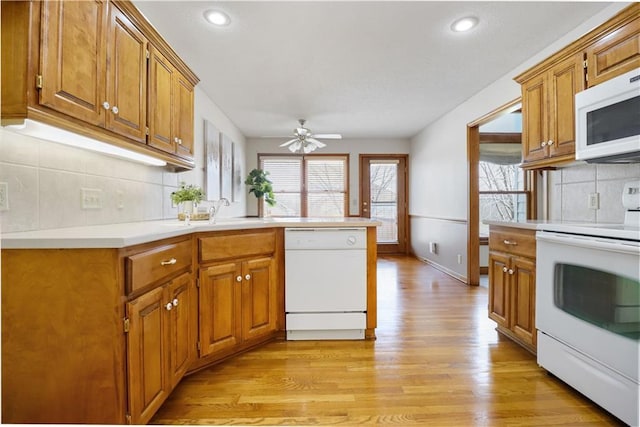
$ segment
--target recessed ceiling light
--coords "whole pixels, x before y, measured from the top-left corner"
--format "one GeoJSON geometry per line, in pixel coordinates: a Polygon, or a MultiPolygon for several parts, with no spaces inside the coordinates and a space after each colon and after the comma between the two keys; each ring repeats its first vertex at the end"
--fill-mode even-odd
{"type": "Polygon", "coordinates": [[[217,26],[224,26],[229,25],[230,19],[228,15],[221,11],[217,10],[208,10],[204,12],[205,19],[210,23],[217,26]]]}
{"type": "Polygon", "coordinates": [[[455,32],[465,32],[470,30],[477,25],[479,21],[477,17],[472,16],[463,18],[457,20],[451,25],[451,29],[455,32]]]}

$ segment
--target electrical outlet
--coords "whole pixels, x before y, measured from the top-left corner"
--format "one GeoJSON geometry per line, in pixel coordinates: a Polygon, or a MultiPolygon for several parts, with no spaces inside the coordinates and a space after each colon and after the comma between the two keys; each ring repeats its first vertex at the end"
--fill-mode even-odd
{"type": "Polygon", "coordinates": [[[588,197],[588,205],[589,209],[596,210],[600,209],[599,208],[599,193],[595,192],[597,193],[590,193],[588,197]]]}
{"type": "Polygon", "coordinates": [[[459,254],[457,256],[457,262],[458,264],[462,264],[462,256],[463,255],[459,254]]]}
{"type": "Polygon", "coordinates": [[[0,211],[8,211],[9,209],[9,204],[8,183],[6,182],[0,182],[0,211]]]}
{"type": "Polygon", "coordinates": [[[85,188],[81,188],[82,205],[82,209],[102,209],[102,189],[85,188]]]}
{"type": "Polygon", "coordinates": [[[432,242],[429,243],[430,247],[430,253],[435,254],[437,254],[438,248],[437,244],[438,243],[432,242]]]}

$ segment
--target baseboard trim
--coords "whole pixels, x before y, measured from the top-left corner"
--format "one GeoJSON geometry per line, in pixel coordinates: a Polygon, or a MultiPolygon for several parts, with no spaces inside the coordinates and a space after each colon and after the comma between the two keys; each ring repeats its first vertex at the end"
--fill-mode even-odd
{"type": "Polygon", "coordinates": [[[455,279],[460,281],[466,285],[468,285],[468,280],[466,276],[461,275],[454,271],[446,267],[425,258],[416,255],[416,258],[421,261],[432,266],[442,272],[454,278],[455,279]]]}

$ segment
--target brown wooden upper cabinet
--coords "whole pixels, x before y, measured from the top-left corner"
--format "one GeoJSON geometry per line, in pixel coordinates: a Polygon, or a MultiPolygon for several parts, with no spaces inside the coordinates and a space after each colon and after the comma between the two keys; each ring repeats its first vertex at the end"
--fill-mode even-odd
{"type": "Polygon", "coordinates": [[[129,1],[93,0],[42,2],[2,1],[2,60],[3,73],[2,90],[2,124],[18,123],[26,118],[33,119],[120,146],[154,156],[180,168],[193,168],[193,91],[198,79],[129,1]]]}
{"type": "Polygon", "coordinates": [[[574,98],[576,93],[640,66],[640,4],[635,3],[625,9],[611,19],[555,54],[515,78],[522,88],[523,129],[522,133],[523,149],[523,168],[530,169],[554,167],[575,160],[575,111],[574,98]]]}

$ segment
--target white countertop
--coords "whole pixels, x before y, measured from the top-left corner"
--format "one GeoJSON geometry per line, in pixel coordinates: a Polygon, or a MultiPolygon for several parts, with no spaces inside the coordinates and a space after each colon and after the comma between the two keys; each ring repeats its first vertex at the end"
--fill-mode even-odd
{"type": "Polygon", "coordinates": [[[197,232],[251,229],[275,227],[365,227],[378,226],[381,222],[365,218],[346,217],[348,218],[218,218],[213,225],[207,221],[191,221],[189,226],[179,220],[150,221],[116,224],[88,226],[31,231],[2,234],[0,244],[1,249],[46,249],[69,248],[120,248],[197,232]]]}
{"type": "Polygon", "coordinates": [[[549,223],[549,221],[541,220],[528,220],[519,222],[515,222],[492,220],[484,220],[483,223],[489,225],[509,227],[525,229],[534,230],[538,229],[538,225],[549,223]]]}

